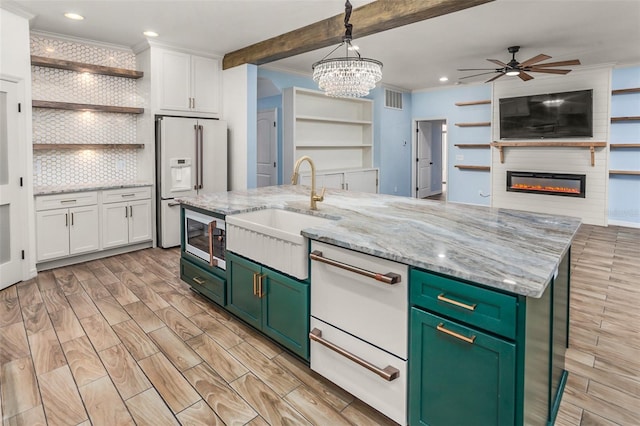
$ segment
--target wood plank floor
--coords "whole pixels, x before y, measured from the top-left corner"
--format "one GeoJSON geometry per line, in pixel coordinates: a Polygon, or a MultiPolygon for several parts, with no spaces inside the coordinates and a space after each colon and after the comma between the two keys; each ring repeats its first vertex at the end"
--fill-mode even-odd
{"type": "MultiPolygon", "coordinates": [[[[310,424],[319,425],[389,425],[393,422],[310,370],[307,366],[209,301],[194,293],[179,278],[178,250],[150,249],[39,273],[37,278],[0,290],[0,417],[5,425],[123,425],[127,424],[250,425],[310,424]]],[[[640,230],[630,228],[582,226],[573,246],[570,342],[566,365],[570,375],[556,425],[640,425],[640,284],[640,230]]]]}

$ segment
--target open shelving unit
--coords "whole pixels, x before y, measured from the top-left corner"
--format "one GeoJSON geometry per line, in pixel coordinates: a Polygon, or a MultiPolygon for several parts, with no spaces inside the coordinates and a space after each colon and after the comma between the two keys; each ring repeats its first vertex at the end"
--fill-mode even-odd
{"type": "Polygon", "coordinates": [[[135,79],[141,78],[144,74],[140,71],[121,68],[103,66],[66,60],[31,55],[31,65],[36,66],[69,70],[84,73],[98,74],[119,77],[135,79]]]}
{"type": "MultiPolygon", "coordinates": [[[[640,148],[640,143],[610,143],[609,147],[611,151],[616,150],[634,150],[640,148]]],[[[611,92],[612,96],[621,95],[640,94],[640,87],[631,87],[633,88],[616,89],[611,92]]],[[[622,176],[624,175],[629,176],[640,176],[640,171],[634,170],[609,170],[609,176],[622,176]]],[[[611,117],[611,123],[622,123],[627,122],[640,121],[640,116],[620,116],[618,117],[611,117]]]]}
{"type": "Polygon", "coordinates": [[[45,144],[37,143],[33,145],[33,150],[75,150],[98,149],[144,149],[144,144],[130,144],[126,143],[120,144],[89,144],[91,143],[83,144],[57,144],[59,143],[45,144]]]}
{"type": "Polygon", "coordinates": [[[104,105],[83,104],[79,103],[58,102],[54,101],[33,100],[31,105],[35,108],[39,108],[60,109],[64,110],[87,111],[117,113],[140,114],[144,113],[144,108],[128,107],[104,105]]]}
{"type": "Polygon", "coordinates": [[[491,104],[491,100],[487,100],[489,99],[485,100],[469,101],[460,102],[456,102],[455,105],[458,106],[469,106],[480,105],[491,104]]]}
{"type": "Polygon", "coordinates": [[[640,87],[638,88],[632,88],[620,89],[612,90],[612,95],[618,95],[636,93],[640,93],[640,87]]]}
{"type": "Polygon", "coordinates": [[[491,122],[462,122],[460,123],[455,123],[455,126],[462,127],[487,127],[491,126],[491,122]]]}
{"type": "Polygon", "coordinates": [[[490,148],[491,145],[488,143],[484,144],[454,144],[454,146],[459,148],[462,149],[479,149],[490,148]]]}
{"type": "Polygon", "coordinates": [[[609,173],[611,175],[640,175],[640,171],[622,170],[610,170],[609,173]]]}
{"type": "Polygon", "coordinates": [[[640,116],[627,116],[623,117],[611,117],[611,121],[612,123],[616,122],[635,121],[640,121],[640,116]]]}
{"type": "Polygon", "coordinates": [[[470,165],[455,165],[453,166],[461,170],[466,170],[485,171],[490,171],[490,166],[470,165]]]}

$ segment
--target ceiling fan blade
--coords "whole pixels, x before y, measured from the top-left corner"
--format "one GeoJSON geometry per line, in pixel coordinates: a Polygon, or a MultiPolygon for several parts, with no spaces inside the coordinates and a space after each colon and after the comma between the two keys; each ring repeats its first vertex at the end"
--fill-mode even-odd
{"type": "Polygon", "coordinates": [[[573,59],[575,60],[570,60],[554,62],[539,64],[535,65],[536,68],[543,67],[567,66],[576,65],[581,65],[580,61],[577,59],[573,59]]]}
{"type": "Polygon", "coordinates": [[[527,69],[528,72],[537,72],[541,73],[558,74],[568,74],[571,70],[551,69],[532,67],[527,69]]]}
{"type": "Polygon", "coordinates": [[[487,59],[487,61],[494,63],[502,67],[506,67],[509,66],[505,63],[501,61],[494,59],[487,59]]]}
{"type": "Polygon", "coordinates": [[[464,79],[478,76],[482,75],[491,74],[495,73],[497,71],[489,71],[491,72],[486,72],[472,75],[461,77],[460,78],[460,79],[464,79]]]}
{"type": "Polygon", "coordinates": [[[518,76],[521,80],[526,81],[533,79],[534,77],[530,75],[525,72],[521,71],[518,75],[518,76]]]}
{"type": "Polygon", "coordinates": [[[487,70],[485,71],[494,70],[494,71],[497,69],[493,68],[479,68],[475,69],[457,69],[457,71],[480,71],[487,70]]]}
{"type": "Polygon", "coordinates": [[[539,54],[519,64],[519,67],[525,67],[551,58],[552,57],[544,54],[539,54]]]}
{"type": "Polygon", "coordinates": [[[485,83],[488,83],[493,81],[505,75],[504,73],[499,73],[498,75],[486,81],[485,83]]]}

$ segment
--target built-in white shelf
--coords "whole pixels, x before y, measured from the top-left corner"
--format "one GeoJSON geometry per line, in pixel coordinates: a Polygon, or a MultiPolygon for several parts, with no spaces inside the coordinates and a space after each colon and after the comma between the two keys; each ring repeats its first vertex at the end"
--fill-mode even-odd
{"type": "Polygon", "coordinates": [[[371,125],[373,121],[367,120],[355,120],[349,119],[331,118],[314,116],[298,115],[295,120],[302,121],[313,121],[331,123],[337,123],[359,125],[371,125]]]}

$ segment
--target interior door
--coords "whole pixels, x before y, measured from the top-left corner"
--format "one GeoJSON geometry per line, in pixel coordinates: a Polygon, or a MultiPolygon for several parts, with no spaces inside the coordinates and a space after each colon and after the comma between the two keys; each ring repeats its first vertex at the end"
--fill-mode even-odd
{"type": "Polygon", "coordinates": [[[423,198],[431,195],[431,177],[432,155],[432,125],[430,122],[420,121],[417,128],[417,143],[416,162],[417,166],[416,177],[416,194],[417,198],[423,198]]]}
{"type": "Polygon", "coordinates": [[[23,203],[19,172],[20,162],[18,149],[20,145],[17,128],[18,116],[17,84],[4,81],[0,81],[0,289],[4,288],[21,280],[22,275],[21,271],[20,236],[26,234],[20,214],[24,215],[24,209],[20,208],[23,203]]]}
{"type": "Polygon", "coordinates": [[[262,111],[258,112],[257,125],[257,187],[277,185],[277,109],[262,111]]]}

